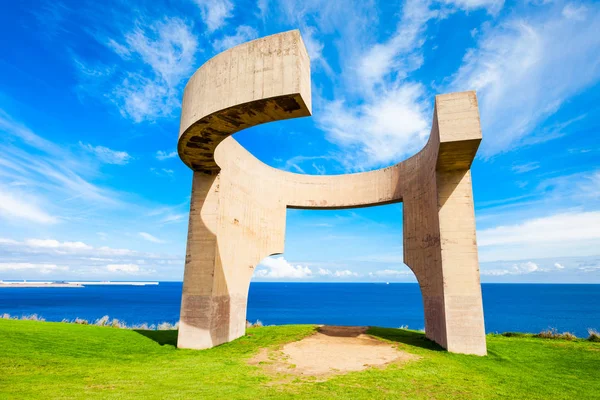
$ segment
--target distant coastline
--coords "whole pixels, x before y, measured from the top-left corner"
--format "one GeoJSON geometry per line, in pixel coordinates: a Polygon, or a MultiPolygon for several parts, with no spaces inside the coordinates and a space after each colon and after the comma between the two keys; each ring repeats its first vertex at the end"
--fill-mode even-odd
{"type": "Polygon", "coordinates": [[[0,288],[83,288],[86,286],[98,285],[121,286],[137,286],[158,285],[160,282],[130,281],[123,282],[119,281],[43,281],[45,282],[37,281],[0,281],[0,288]]]}

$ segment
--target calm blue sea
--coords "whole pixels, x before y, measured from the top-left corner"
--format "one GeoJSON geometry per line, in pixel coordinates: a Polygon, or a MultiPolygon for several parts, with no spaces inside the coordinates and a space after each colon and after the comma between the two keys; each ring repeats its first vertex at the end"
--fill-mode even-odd
{"type": "MultiPolygon", "coordinates": [[[[414,283],[394,283],[386,284],[364,283],[251,283],[247,318],[252,321],[260,320],[267,325],[276,324],[309,323],[347,325],[373,325],[387,327],[397,327],[406,325],[414,329],[424,328],[422,301],[418,285],[414,283]]],[[[35,313],[51,321],[79,318],[94,320],[106,315],[122,320],[129,324],[171,322],[178,321],[182,283],[162,282],[157,286],[90,286],[83,288],[22,288],[0,289],[0,314],[7,313],[18,316],[35,313]]],[[[520,331],[525,332],[538,332],[549,327],[574,333],[578,336],[587,336],[587,328],[600,329],[600,285],[536,284],[482,284],[486,328],[488,332],[520,331]]]]}

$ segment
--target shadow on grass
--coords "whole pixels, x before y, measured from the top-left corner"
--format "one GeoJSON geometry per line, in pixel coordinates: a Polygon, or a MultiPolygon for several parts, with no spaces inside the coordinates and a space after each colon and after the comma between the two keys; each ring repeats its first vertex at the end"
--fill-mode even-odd
{"type": "Polygon", "coordinates": [[[370,327],[366,333],[372,336],[390,341],[402,343],[411,346],[421,347],[422,348],[435,351],[444,351],[446,350],[436,343],[426,338],[424,333],[416,331],[401,329],[388,328],[370,327]]]}
{"type": "Polygon", "coordinates": [[[177,340],[178,330],[134,330],[135,332],[152,340],[162,346],[169,345],[176,347],[177,345],[177,340]]]}

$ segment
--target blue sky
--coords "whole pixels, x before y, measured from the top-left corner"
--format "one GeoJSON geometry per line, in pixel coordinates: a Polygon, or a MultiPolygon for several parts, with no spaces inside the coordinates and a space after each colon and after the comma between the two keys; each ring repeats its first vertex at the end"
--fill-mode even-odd
{"type": "MultiPolygon", "coordinates": [[[[478,94],[484,140],[472,168],[482,282],[600,282],[600,4],[591,2],[471,0],[385,2],[313,0],[297,1],[252,0],[236,2],[229,0],[66,2],[41,0],[5,3],[0,21],[0,279],[99,279],[182,280],[192,172],[175,155],[182,88],[192,73],[213,55],[240,42],[291,29],[300,29],[312,60],[313,117],[259,126],[236,134],[235,138],[261,160],[277,168],[308,174],[336,174],[376,169],[397,163],[418,151],[428,137],[435,94],[476,89],[478,94]]],[[[264,260],[256,270],[255,280],[350,281],[414,281],[414,276],[402,262],[402,204],[359,209],[327,211],[288,210],[285,255],[264,260]]]]}

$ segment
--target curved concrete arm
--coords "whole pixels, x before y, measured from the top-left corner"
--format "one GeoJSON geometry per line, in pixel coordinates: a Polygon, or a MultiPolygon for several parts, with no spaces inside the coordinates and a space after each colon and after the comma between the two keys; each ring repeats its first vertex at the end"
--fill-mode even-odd
{"type": "Polygon", "coordinates": [[[219,143],[227,137],[241,130],[263,123],[311,115],[310,61],[298,29],[270,36],[239,45],[215,56],[198,69],[188,82],[184,90],[178,147],[180,158],[195,171],[210,174],[217,173],[219,169],[214,160],[214,152],[219,143]]]}

